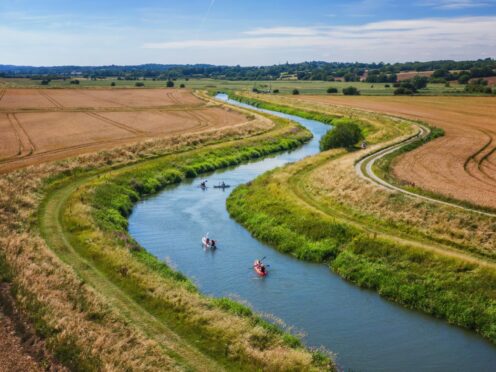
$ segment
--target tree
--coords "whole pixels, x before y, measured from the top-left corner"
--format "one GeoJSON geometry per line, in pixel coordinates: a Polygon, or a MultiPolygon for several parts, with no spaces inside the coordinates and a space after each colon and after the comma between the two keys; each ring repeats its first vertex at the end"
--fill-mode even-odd
{"type": "Polygon", "coordinates": [[[330,87],[327,89],[327,93],[331,94],[334,93],[338,93],[338,89],[335,87],[330,87]]]}
{"type": "Polygon", "coordinates": [[[172,80],[168,80],[166,84],[167,87],[170,88],[174,87],[174,82],[172,80]]]}
{"type": "Polygon", "coordinates": [[[360,95],[360,93],[356,87],[350,86],[351,87],[343,88],[343,90],[342,90],[344,95],[360,95]]]}
{"type": "Polygon", "coordinates": [[[426,87],[429,79],[426,77],[417,75],[411,79],[410,80],[411,84],[414,86],[416,90],[422,89],[426,87]]]}
{"type": "Polygon", "coordinates": [[[463,74],[461,74],[458,78],[458,82],[461,84],[467,84],[469,81],[471,77],[469,74],[465,73],[463,74]]]}
{"type": "Polygon", "coordinates": [[[299,95],[300,94],[298,89],[293,89],[292,94],[295,95],[299,95]]]}
{"type": "Polygon", "coordinates": [[[342,119],[338,119],[333,121],[334,128],[330,130],[321,138],[320,143],[320,150],[323,151],[333,148],[338,148],[342,147],[347,148],[351,148],[360,141],[364,139],[364,137],[361,129],[357,122],[356,122],[351,119],[344,118],[342,119]]]}

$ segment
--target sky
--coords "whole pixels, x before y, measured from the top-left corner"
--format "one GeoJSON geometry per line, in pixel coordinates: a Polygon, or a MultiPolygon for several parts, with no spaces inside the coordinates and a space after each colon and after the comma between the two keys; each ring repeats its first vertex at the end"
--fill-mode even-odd
{"type": "Polygon", "coordinates": [[[179,1],[161,0],[0,0],[0,64],[9,64],[39,66],[64,65],[126,65],[147,63],[184,64],[206,63],[228,65],[266,65],[307,61],[368,62],[397,62],[448,59],[460,60],[496,57],[496,0],[298,0],[187,0],[179,1]]]}

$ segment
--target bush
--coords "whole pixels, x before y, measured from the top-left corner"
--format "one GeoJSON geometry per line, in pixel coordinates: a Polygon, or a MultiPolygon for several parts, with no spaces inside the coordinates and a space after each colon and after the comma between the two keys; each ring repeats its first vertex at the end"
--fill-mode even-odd
{"type": "Polygon", "coordinates": [[[111,82],[110,86],[113,86],[111,87],[116,86],[116,83],[115,82],[111,82]]]}
{"type": "Polygon", "coordinates": [[[183,84],[180,84],[180,88],[185,88],[185,84],[181,83],[183,84]]]}
{"type": "Polygon", "coordinates": [[[142,82],[136,82],[135,85],[137,87],[143,87],[146,85],[142,82]]]}
{"type": "Polygon", "coordinates": [[[259,93],[259,91],[255,86],[253,89],[252,87],[252,92],[255,93],[259,93]]]}
{"type": "Polygon", "coordinates": [[[461,84],[467,84],[469,82],[470,78],[471,78],[469,74],[461,74],[458,78],[458,82],[461,84]]]}
{"type": "Polygon", "coordinates": [[[410,89],[405,87],[399,87],[394,91],[394,95],[413,95],[414,92],[410,89]]]}
{"type": "Polygon", "coordinates": [[[80,81],[76,79],[75,80],[71,80],[70,84],[79,85],[80,83],[80,81]]]}
{"type": "Polygon", "coordinates": [[[51,80],[47,79],[45,79],[41,81],[41,85],[49,85],[51,80]]]}
{"type": "Polygon", "coordinates": [[[333,122],[334,128],[330,130],[321,138],[320,143],[320,150],[323,151],[333,148],[338,148],[342,147],[346,148],[350,148],[365,138],[360,127],[357,122],[356,122],[351,119],[342,118],[344,119],[338,119],[333,122]]]}
{"type": "Polygon", "coordinates": [[[334,93],[338,93],[338,89],[334,87],[330,87],[327,89],[327,93],[331,94],[334,93]]]}
{"type": "Polygon", "coordinates": [[[300,94],[298,89],[293,89],[292,94],[295,95],[299,95],[300,94]]]}
{"type": "Polygon", "coordinates": [[[386,88],[390,88],[390,84],[385,84],[384,87],[386,88]]]}
{"type": "Polygon", "coordinates": [[[174,87],[174,82],[172,80],[168,80],[166,84],[167,89],[168,88],[170,88],[174,87]]]}
{"type": "Polygon", "coordinates": [[[274,88],[273,93],[277,93],[275,94],[279,93],[279,89],[275,89],[274,88]]]}
{"type": "Polygon", "coordinates": [[[346,95],[360,95],[360,93],[356,87],[351,86],[343,89],[343,94],[346,95]]]}

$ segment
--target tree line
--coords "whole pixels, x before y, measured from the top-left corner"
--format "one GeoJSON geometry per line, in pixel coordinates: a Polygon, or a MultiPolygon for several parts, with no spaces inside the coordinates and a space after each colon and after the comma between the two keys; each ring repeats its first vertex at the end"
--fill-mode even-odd
{"type": "Polygon", "coordinates": [[[362,63],[326,62],[318,61],[298,63],[289,63],[267,66],[228,66],[203,64],[187,65],[165,64],[149,64],[129,66],[110,65],[106,66],[61,66],[45,67],[0,65],[0,77],[25,77],[39,80],[49,78],[53,80],[77,76],[88,78],[104,78],[111,77],[129,80],[135,80],[143,78],[152,78],[160,80],[168,80],[180,78],[209,78],[235,80],[274,80],[278,79],[319,80],[327,81],[342,80],[350,82],[364,80],[371,83],[393,83],[397,81],[397,74],[401,72],[418,71],[435,71],[434,79],[452,80],[461,78],[462,80],[487,76],[492,76],[496,74],[496,60],[489,58],[470,61],[444,61],[391,63],[362,63]]]}

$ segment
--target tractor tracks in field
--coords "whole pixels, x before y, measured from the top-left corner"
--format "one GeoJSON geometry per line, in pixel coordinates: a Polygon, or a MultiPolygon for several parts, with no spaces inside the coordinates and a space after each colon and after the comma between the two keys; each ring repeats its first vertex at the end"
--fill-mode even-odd
{"type": "Polygon", "coordinates": [[[38,90],[39,94],[49,101],[52,104],[57,108],[59,109],[63,109],[64,107],[62,104],[48,94],[47,92],[43,91],[43,89],[39,89],[41,90],[38,90]]]}
{"type": "Polygon", "coordinates": [[[15,158],[18,158],[32,155],[36,150],[36,146],[28,134],[24,127],[13,112],[12,114],[7,114],[7,118],[14,132],[18,142],[18,152],[15,158]]]}
{"type": "MultiPolygon", "coordinates": [[[[409,197],[441,205],[452,207],[474,213],[484,215],[490,217],[496,217],[496,213],[489,212],[474,208],[467,207],[456,203],[442,200],[404,189],[389,182],[381,178],[374,172],[373,167],[376,162],[386,156],[401,149],[405,146],[421,140],[425,138],[431,133],[428,127],[418,124],[419,130],[416,134],[398,143],[395,143],[368,154],[357,160],[355,164],[355,170],[359,177],[373,183],[382,188],[391,191],[399,192],[409,197]]],[[[482,148],[466,160],[466,165],[492,143],[492,138],[482,148]]]]}
{"type": "Polygon", "coordinates": [[[117,121],[106,117],[98,113],[94,112],[86,112],[87,115],[93,118],[113,126],[131,133],[136,136],[143,136],[147,134],[147,132],[137,129],[117,121]]]}

